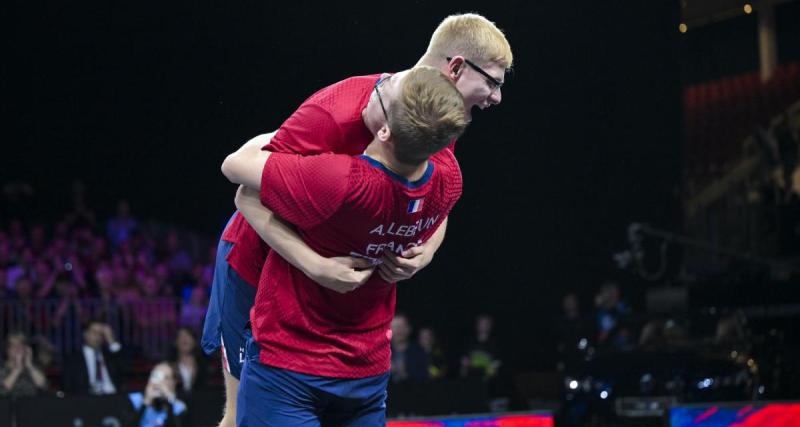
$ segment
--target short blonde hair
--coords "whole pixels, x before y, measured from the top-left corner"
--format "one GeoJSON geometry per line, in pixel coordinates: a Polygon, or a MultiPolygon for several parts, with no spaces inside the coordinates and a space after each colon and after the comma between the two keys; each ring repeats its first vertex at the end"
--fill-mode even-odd
{"type": "Polygon", "coordinates": [[[462,134],[469,122],[467,117],[463,98],[451,80],[437,69],[427,66],[417,66],[408,71],[397,91],[398,95],[390,104],[388,115],[388,122],[395,148],[395,156],[399,162],[406,164],[419,164],[448,145],[462,134]]]}
{"type": "Polygon", "coordinates": [[[470,60],[484,65],[493,62],[505,68],[511,68],[513,61],[513,55],[509,44],[503,32],[492,22],[480,15],[471,13],[448,16],[441,22],[432,35],[427,51],[418,64],[431,65],[448,57],[461,55],[470,60]]]}

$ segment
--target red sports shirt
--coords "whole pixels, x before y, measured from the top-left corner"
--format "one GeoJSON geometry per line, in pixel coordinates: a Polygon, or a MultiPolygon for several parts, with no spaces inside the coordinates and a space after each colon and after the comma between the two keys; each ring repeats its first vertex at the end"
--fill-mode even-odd
{"type": "MultiPolygon", "coordinates": [[[[377,260],[387,250],[398,252],[427,241],[446,217],[461,194],[462,184],[461,173],[452,151],[443,150],[432,158],[424,177],[414,182],[407,181],[366,156],[355,157],[330,154],[307,157],[274,153],[266,163],[262,179],[261,202],[278,215],[296,226],[303,240],[314,250],[324,256],[359,256],[377,260]]],[[[377,273],[365,284],[353,292],[340,294],[318,285],[275,253],[271,251],[262,272],[251,316],[254,337],[261,347],[261,362],[267,365],[313,375],[342,378],[361,378],[386,373],[390,366],[390,325],[395,309],[395,284],[384,282],[377,273]]]]}
{"type": "MultiPolygon", "coordinates": [[[[322,89],[311,96],[284,122],[267,147],[270,151],[308,155],[332,152],[353,155],[361,154],[372,139],[372,135],[363,122],[361,114],[368,102],[374,86],[380,74],[349,78],[322,89]]],[[[258,283],[260,273],[270,249],[238,212],[223,232],[222,239],[234,244],[227,258],[228,263],[245,281],[254,286],[258,283]]]]}

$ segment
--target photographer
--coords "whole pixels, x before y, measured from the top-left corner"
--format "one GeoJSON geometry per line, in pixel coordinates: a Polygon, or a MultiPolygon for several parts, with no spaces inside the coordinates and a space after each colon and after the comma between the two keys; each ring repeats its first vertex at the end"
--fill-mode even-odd
{"type": "Polygon", "coordinates": [[[180,380],[174,365],[163,362],[153,367],[144,394],[137,392],[129,394],[129,398],[137,416],[136,425],[143,427],[155,427],[168,426],[179,427],[185,423],[187,405],[176,397],[176,392],[180,380]]]}

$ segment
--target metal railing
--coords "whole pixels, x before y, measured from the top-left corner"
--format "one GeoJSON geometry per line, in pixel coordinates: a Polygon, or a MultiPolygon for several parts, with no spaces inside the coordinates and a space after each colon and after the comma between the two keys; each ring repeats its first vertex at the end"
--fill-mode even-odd
{"type": "Polygon", "coordinates": [[[55,360],[62,360],[81,348],[83,325],[87,320],[99,320],[110,325],[117,340],[133,355],[155,360],[166,357],[172,345],[178,324],[181,300],[174,298],[157,298],[157,299],[125,301],[96,299],[46,300],[32,300],[28,301],[10,300],[0,300],[0,338],[4,340],[9,333],[17,331],[25,333],[29,338],[41,337],[53,344],[56,349],[55,360]]]}

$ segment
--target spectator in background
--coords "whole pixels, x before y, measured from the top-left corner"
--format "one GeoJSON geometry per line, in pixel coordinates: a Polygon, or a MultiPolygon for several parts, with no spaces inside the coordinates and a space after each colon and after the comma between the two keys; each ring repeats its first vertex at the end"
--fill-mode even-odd
{"type": "Polygon", "coordinates": [[[600,289],[595,297],[595,313],[597,332],[596,340],[598,345],[611,347],[622,350],[631,347],[631,333],[627,324],[629,320],[630,312],[626,304],[622,301],[619,286],[616,282],[608,281],[601,285],[600,289]]]}
{"type": "Polygon", "coordinates": [[[199,284],[192,288],[188,304],[183,304],[181,308],[179,324],[190,329],[196,334],[200,334],[202,330],[208,303],[207,288],[199,284]]]}
{"type": "Polygon", "coordinates": [[[6,343],[6,360],[0,372],[0,396],[23,397],[31,397],[46,389],[47,381],[43,372],[34,364],[32,348],[27,345],[25,334],[19,333],[12,333],[7,336],[6,343]]]}
{"type": "Polygon", "coordinates": [[[144,350],[148,352],[146,356],[156,359],[167,357],[168,343],[173,342],[177,320],[177,314],[174,300],[165,298],[162,292],[162,287],[155,276],[150,275],[143,271],[139,271],[136,276],[142,290],[142,297],[132,305],[137,327],[144,337],[148,337],[151,343],[163,343],[163,345],[150,346],[144,350]]]}
{"type": "Polygon", "coordinates": [[[446,358],[443,350],[438,341],[435,333],[432,328],[426,327],[420,329],[418,333],[418,342],[426,357],[426,365],[429,379],[440,379],[445,378],[448,372],[446,358]]]}
{"type": "Polygon", "coordinates": [[[32,340],[35,362],[46,374],[49,371],[58,369],[57,368],[55,360],[57,350],[53,343],[51,342],[45,337],[41,335],[34,336],[32,340]]]}
{"type": "Polygon", "coordinates": [[[57,327],[65,324],[68,330],[72,330],[81,324],[84,317],[83,308],[79,299],[78,289],[75,284],[66,279],[56,279],[55,291],[59,304],[52,319],[53,325],[57,327]]]}
{"type": "Polygon", "coordinates": [[[155,366],[152,370],[144,393],[138,392],[130,393],[128,397],[136,413],[136,419],[134,425],[141,427],[177,427],[186,424],[187,405],[177,397],[177,391],[180,386],[180,378],[174,366],[166,362],[162,362],[155,366]]]}
{"type": "Polygon", "coordinates": [[[783,176],[784,190],[785,192],[784,201],[787,202],[791,199],[794,191],[800,191],[800,189],[794,189],[793,186],[794,179],[793,174],[798,165],[798,142],[793,133],[790,123],[790,116],[786,111],[775,129],[775,137],[779,159],[783,176]]]}
{"type": "Polygon", "coordinates": [[[29,325],[33,320],[33,285],[30,279],[25,276],[17,278],[14,288],[15,288],[14,296],[15,302],[12,312],[12,324],[17,325],[29,325]]]}
{"type": "Polygon", "coordinates": [[[107,234],[112,246],[116,248],[131,238],[133,234],[138,228],[138,224],[136,220],[130,216],[130,206],[127,200],[119,200],[117,207],[117,216],[109,221],[107,227],[107,234]]]}
{"type": "Polygon", "coordinates": [[[495,378],[502,363],[499,354],[499,349],[492,335],[494,322],[492,317],[487,314],[481,314],[476,318],[475,325],[475,334],[465,354],[461,360],[461,377],[478,377],[486,379],[495,378]]]}
{"type": "Polygon", "coordinates": [[[175,230],[171,230],[166,237],[166,251],[164,259],[168,266],[174,281],[183,282],[191,275],[191,271],[193,266],[193,262],[188,252],[181,247],[178,234],[175,230]]]}
{"type": "Polygon", "coordinates": [[[5,269],[0,263],[0,300],[5,300],[9,298],[11,290],[8,284],[8,277],[5,269]]]}
{"type": "Polygon", "coordinates": [[[415,342],[411,340],[412,329],[407,316],[401,313],[397,313],[391,323],[391,367],[390,371],[391,381],[395,383],[410,381],[418,382],[428,380],[427,362],[425,354],[421,347],[415,342]]]}
{"type": "Polygon", "coordinates": [[[94,281],[97,290],[93,292],[100,300],[101,310],[106,313],[106,316],[110,316],[117,311],[116,294],[114,287],[114,279],[112,270],[108,265],[104,264],[99,266],[95,272],[94,281]]]}
{"type": "Polygon", "coordinates": [[[588,348],[590,334],[587,325],[580,308],[580,301],[576,293],[571,292],[564,295],[562,302],[562,314],[555,324],[558,331],[558,338],[557,349],[563,358],[570,358],[576,354],[588,348]]]}
{"type": "Polygon", "coordinates": [[[83,333],[84,342],[82,347],[65,366],[64,379],[64,392],[80,395],[90,394],[99,395],[116,394],[122,385],[120,360],[121,344],[115,339],[110,326],[99,321],[92,320],[85,325],[83,333]]]}
{"type": "Polygon", "coordinates": [[[204,386],[206,382],[207,372],[207,361],[198,344],[197,336],[196,332],[189,328],[185,327],[180,327],[177,332],[173,350],[169,361],[177,368],[177,372],[180,377],[181,388],[177,391],[179,395],[188,395],[193,391],[204,386]]]}

